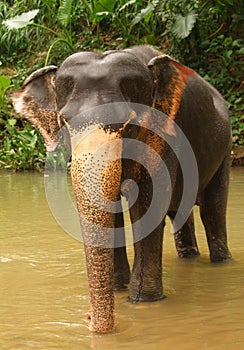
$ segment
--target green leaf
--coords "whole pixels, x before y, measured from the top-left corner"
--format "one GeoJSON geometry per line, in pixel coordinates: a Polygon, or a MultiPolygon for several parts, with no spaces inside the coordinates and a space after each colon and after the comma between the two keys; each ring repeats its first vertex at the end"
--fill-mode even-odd
{"type": "Polygon", "coordinates": [[[115,4],[115,0],[98,0],[94,5],[91,16],[91,20],[95,23],[99,23],[102,19],[111,15],[113,15],[113,9],[115,4]]]}
{"type": "Polygon", "coordinates": [[[99,17],[108,17],[109,15],[113,15],[113,13],[112,12],[104,11],[105,12],[100,12],[96,13],[96,16],[99,17]]]}
{"type": "Polygon", "coordinates": [[[121,12],[122,11],[131,5],[135,4],[137,0],[130,0],[128,1],[122,6],[118,9],[118,12],[121,12]]]}
{"type": "Polygon", "coordinates": [[[34,135],[30,143],[30,147],[33,148],[35,147],[37,140],[37,135],[34,135]]]}
{"type": "Polygon", "coordinates": [[[60,6],[58,10],[58,13],[57,18],[59,23],[65,27],[70,23],[72,7],[73,3],[73,0],[64,0],[60,1],[60,6]]]}
{"type": "Polygon", "coordinates": [[[13,127],[17,122],[17,120],[15,119],[8,119],[8,124],[13,127]]]}
{"type": "Polygon", "coordinates": [[[184,39],[184,38],[188,37],[192,30],[196,21],[198,16],[196,12],[194,11],[192,11],[184,17],[182,15],[178,15],[177,14],[175,23],[173,27],[173,33],[180,38],[184,39]]]}
{"type": "Polygon", "coordinates": [[[39,11],[38,9],[23,13],[21,15],[8,19],[10,20],[3,21],[3,24],[7,26],[10,29],[18,29],[26,27],[28,25],[32,24],[32,21],[39,11]]]}
{"type": "Polygon", "coordinates": [[[114,8],[115,2],[117,1],[113,0],[100,0],[96,2],[94,8],[94,14],[98,14],[100,12],[112,12],[114,8]]]}
{"type": "Polygon", "coordinates": [[[11,82],[10,78],[9,78],[5,76],[0,76],[0,92],[1,90],[4,91],[11,85],[11,82]]]}
{"type": "Polygon", "coordinates": [[[241,49],[240,47],[239,53],[240,55],[244,55],[244,47],[242,47],[241,49]]]}
{"type": "Polygon", "coordinates": [[[55,0],[42,0],[42,1],[46,6],[50,8],[54,8],[56,4],[57,1],[55,0]]]}
{"type": "Polygon", "coordinates": [[[9,151],[11,146],[11,141],[9,140],[10,139],[5,137],[4,140],[4,145],[5,151],[9,151]]]}
{"type": "Polygon", "coordinates": [[[143,19],[152,14],[153,11],[155,7],[154,5],[150,4],[150,5],[146,7],[147,8],[141,10],[140,13],[137,14],[131,23],[132,27],[133,26],[137,24],[143,19]]]}

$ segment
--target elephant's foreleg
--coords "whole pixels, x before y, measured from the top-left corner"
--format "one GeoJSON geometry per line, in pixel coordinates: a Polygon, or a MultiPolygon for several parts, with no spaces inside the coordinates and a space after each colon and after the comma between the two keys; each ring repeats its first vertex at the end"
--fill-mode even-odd
{"type": "Polygon", "coordinates": [[[146,222],[142,219],[147,212],[152,196],[148,194],[152,193],[149,183],[143,179],[140,185],[140,191],[139,198],[134,205],[130,208],[131,221],[133,226],[133,236],[136,241],[134,245],[135,253],[134,262],[129,289],[129,298],[131,302],[146,301],[155,301],[163,298],[162,275],[162,243],[163,237],[164,219],[160,217],[162,209],[162,194],[158,191],[155,192],[155,196],[157,197],[154,209],[150,214],[146,222]],[[155,229],[151,232],[148,223],[155,223],[159,218],[160,222],[155,229]]]}
{"type": "Polygon", "coordinates": [[[159,300],[163,298],[162,273],[162,246],[163,226],[164,225],[160,224],[157,229],[144,239],[134,244],[135,256],[129,288],[129,298],[131,302],[146,301],[154,301],[159,300]]]}

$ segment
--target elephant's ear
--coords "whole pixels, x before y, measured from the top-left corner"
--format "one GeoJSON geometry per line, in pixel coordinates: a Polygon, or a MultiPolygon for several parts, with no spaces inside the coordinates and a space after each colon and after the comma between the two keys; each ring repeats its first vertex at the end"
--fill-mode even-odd
{"type": "Polygon", "coordinates": [[[46,66],[32,73],[25,81],[22,87],[12,95],[13,104],[16,112],[20,114],[22,118],[26,119],[39,129],[43,137],[48,150],[52,150],[56,143],[56,136],[60,128],[58,120],[55,86],[55,79],[57,67],[55,66],[46,66]]]}
{"type": "Polygon", "coordinates": [[[179,63],[171,58],[171,56],[163,55],[152,58],[148,64],[149,69],[152,71],[154,82],[154,107],[164,113],[168,116],[170,120],[174,121],[178,111],[183,93],[184,90],[187,84],[188,78],[192,75],[196,74],[195,72],[179,63]]]}
{"type": "Polygon", "coordinates": [[[21,114],[24,118],[29,119],[33,117],[33,112],[31,108],[34,108],[34,106],[30,105],[30,99],[33,99],[38,107],[43,108],[49,110],[56,110],[56,102],[55,83],[55,79],[57,67],[55,66],[46,66],[32,73],[24,82],[22,87],[18,91],[14,92],[12,96],[14,107],[17,113],[21,114]]]}

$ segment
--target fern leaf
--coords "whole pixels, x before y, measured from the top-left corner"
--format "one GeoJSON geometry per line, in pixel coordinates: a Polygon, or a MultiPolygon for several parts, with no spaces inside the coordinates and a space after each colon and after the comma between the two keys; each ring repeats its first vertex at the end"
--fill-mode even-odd
{"type": "Polygon", "coordinates": [[[71,17],[71,13],[73,2],[73,0],[61,0],[60,3],[60,8],[59,6],[57,17],[58,21],[62,26],[67,27],[70,22],[71,17]]]}

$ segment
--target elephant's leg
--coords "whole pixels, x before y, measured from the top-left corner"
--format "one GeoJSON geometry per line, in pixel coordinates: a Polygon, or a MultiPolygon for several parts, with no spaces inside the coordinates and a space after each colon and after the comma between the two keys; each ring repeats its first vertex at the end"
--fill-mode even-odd
{"type": "Polygon", "coordinates": [[[227,245],[226,222],[226,211],[228,191],[229,175],[229,157],[226,157],[211,181],[206,188],[203,193],[201,197],[200,206],[200,211],[201,217],[205,228],[210,254],[210,258],[212,262],[217,262],[229,259],[231,258],[231,254],[229,250],[227,245]]]}
{"type": "Polygon", "coordinates": [[[129,287],[129,299],[131,302],[146,301],[154,301],[159,300],[163,298],[162,273],[162,250],[163,228],[163,224],[160,224],[150,235],[138,242],[134,243],[135,255],[134,262],[131,279],[129,287]]]}
{"type": "MultiPolygon", "coordinates": [[[[199,252],[195,235],[194,217],[192,212],[189,217],[181,229],[174,233],[174,236],[177,253],[180,258],[190,258],[195,257],[199,255],[199,252]]],[[[172,222],[176,214],[176,212],[170,211],[169,210],[168,215],[170,218],[172,222]]]]}
{"type": "MultiPolygon", "coordinates": [[[[162,273],[162,245],[164,222],[164,218],[160,218],[160,213],[162,216],[162,206],[160,203],[156,203],[154,210],[144,223],[141,219],[147,212],[150,200],[148,202],[150,191],[147,182],[143,181],[140,185],[140,197],[130,209],[130,215],[133,226],[133,235],[135,240],[134,247],[135,252],[134,261],[129,288],[129,298],[131,302],[146,301],[155,301],[163,298],[162,273]],[[153,223],[157,222],[158,218],[161,222],[151,233],[147,224],[147,220],[153,223]]],[[[159,194],[159,201],[162,201],[162,194],[158,192],[159,194]]]]}
{"type": "Polygon", "coordinates": [[[122,290],[127,289],[127,285],[129,284],[130,278],[130,269],[126,251],[126,244],[124,228],[124,222],[121,203],[117,204],[118,208],[119,209],[115,219],[115,228],[121,227],[121,231],[119,231],[119,237],[115,234],[115,238],[114,261],[114,275],[113,280],[114,290],[122,290]]]}
{"type": "Polygon", "coordinates": [[[127,289],[127,285],[129,284],[130,278],[130,269],[127,257],[126,248],[127,247],[119,247],[114,249],[114,273],[113,282],[114,290],[122,290],[127,289]]]}

